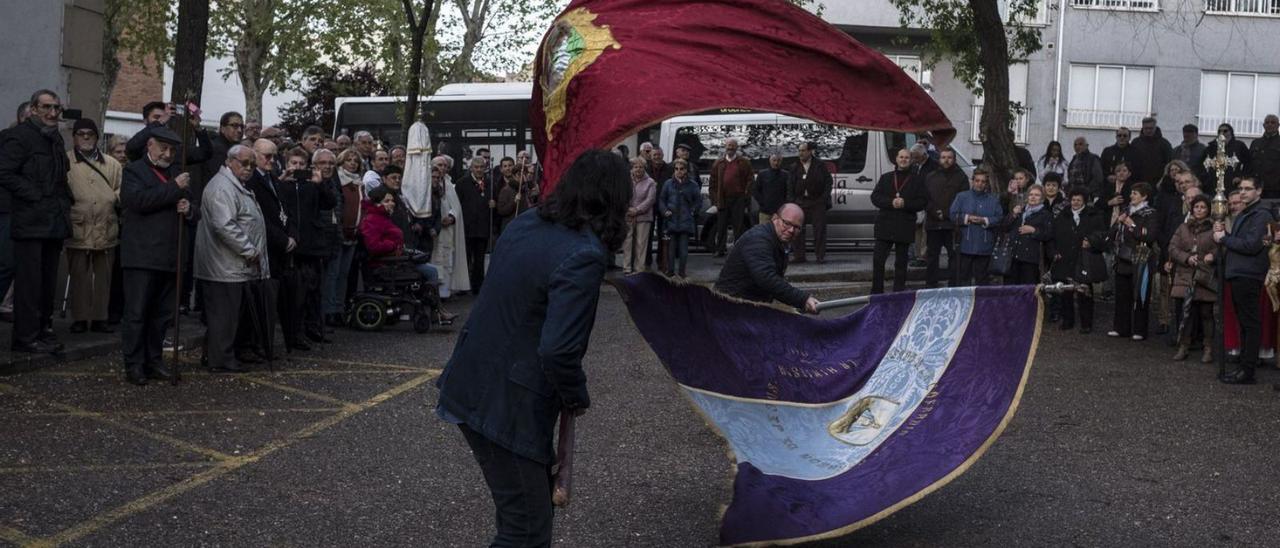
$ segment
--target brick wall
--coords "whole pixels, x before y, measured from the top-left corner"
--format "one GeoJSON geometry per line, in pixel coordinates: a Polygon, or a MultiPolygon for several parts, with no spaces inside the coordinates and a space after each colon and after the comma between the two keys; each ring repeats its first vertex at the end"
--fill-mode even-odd
{"type": "Polygon", "coordinates": [[[140,114],[143,106],[150,101],[165,100],[163,96],[163,81],[156,71],[154,61],[150,60],[143,66],[136,65],[129,62],[126,56],[122,52],[119,56],[121,68],[109,102],[109,110],[121,111],[140,114]]]}

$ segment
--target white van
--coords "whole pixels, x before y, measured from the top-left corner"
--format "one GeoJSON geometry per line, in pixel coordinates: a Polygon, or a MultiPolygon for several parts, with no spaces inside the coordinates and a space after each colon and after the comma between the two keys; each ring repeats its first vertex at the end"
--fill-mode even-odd
{"type": "MultiPolygon", "coordinates": [[[[808,140],[817,143],[817,155],[833,173],[832,208],[828,213],[828,241],[834,243],[858,243],[873,240],[873,224],[878,210],[870,203],[870,196],[880,175],[894,167],[890,152],[916,143],[915,134],[861,130],[829,125],[791,116],[771,113],[723,113],[675,117],[662,122],[660,128],[660,145],[667,157],[672,159],[676,144],[686,144],[692,148],[691,158],[696,163],[705,185],[712,163],[723,154],[725,140],[737,137],[741,152],[751,159],[755,170],[767,169],[769,156],[775,152],[782,156],[784,170],[798,161],[798,146],[808,140]]],[[[970,175],[974,166],[965,158],[957,154],[957,162],[970,175]]]]}

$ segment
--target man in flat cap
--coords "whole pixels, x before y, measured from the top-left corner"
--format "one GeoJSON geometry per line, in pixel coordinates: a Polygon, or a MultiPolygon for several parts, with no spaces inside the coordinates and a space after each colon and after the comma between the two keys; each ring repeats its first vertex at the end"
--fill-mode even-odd
{"type": "Polygon", "coordinates": [[[144,386],[148,379],[169,379],[172,374],[163,364],[162,353],[164,337],[172,318],[175,295],[175,273],[179,247],[177,214],[190,221],[193,214],[189,200],[190,175],[181,171],[173,161],[182,139],[167,127],[151,127],[144,156],[126,166],[121,191],[124,218],[121,251],[125,305],[121,329],[125,370],[128,382],[144,386]]]}

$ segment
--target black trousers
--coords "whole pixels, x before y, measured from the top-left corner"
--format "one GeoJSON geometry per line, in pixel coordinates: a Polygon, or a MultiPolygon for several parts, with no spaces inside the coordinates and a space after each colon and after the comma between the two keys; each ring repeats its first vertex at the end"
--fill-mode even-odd
{"type": "Polygon", "coordinates": [[[746,222],[745,215],[750,199],[747,195],[739,197],[722,199],[722,207],[717,208],[717,217],[714,249],[719,253],[723,253],[727,250],[729,225],[732,223],[735,239],[741,236],[746,229],[746,222]]]}
{"type": "Polygon", "coordinates": [[[125,268],[123,272],[124,307],[121,327],[122,349],[126,371],[134,375],[144,374],[146,370],[163,365],[163,342],[166,330],[172,324],[176,286],[175,273],[153,270],[125,268]]]}
{"type": "Polygon", "coordinates": [[[272,282],[276,289],[274,293],[276,312],[286,345],[292,346],[300,340],[304,313],[305,295],[305,289],[301,282],[300,272],[295,257],[290,257],[294,260],[293,266],[278,274],[273,270],[273,277],[272,282]]]}
{"type": "Polygon", "coordinates": [[[1040,265],[1037,263],[1029,263],[1016,260],[1012,261],[1010,274],[1006,276],[1006,285],[1033,285],[1039,283],[1040,275],[1040,265]]]}
{"type": "Polygon", "coordinates": [[[891,247],[895,250],[895,266],[893,292],[905,290],[908,266],[908,248],[912,243],[893,242],[886,240],[876,239],[873,254],[873,277],[871,293],[876,294],[884,293],[885,277],[885,264],[891,247]]]}
{"type": "Polygon", "coordinates": [[[954,244],[954,232],[949,229],[946,230],[926,230],[926,263],[926,288],[935,288],[939,286],[941,250],[945,250],[947,255],[950,274],[948,278],[948,286],[956,286],[957,274],[957,263],[954,244]]]}
{"type": "Polygon", "coordinates": [[[988,285],[989,276],[988,272],[991,258],[989,255],[975,255],[959,253],[955,268],[956,272],[955,277],[957,286],[983,286],[988,285]]]}
{"type": "Polygon", "coordinates": [[[495,504],[497,533],[490,547],[549,547],[551,542],[553,510],[551,496],[553,485],[550,466],[539,463],[516,454],[494,443],[465,425],[459,425],[483,474],[495,504]]]}
{"type": "Polygon", "coordinates": [[[1091,295],[1087,295],[1075,292],[1069,292],[1060,296],[1062,325],[1065,329],[1075,326],[1077,307],[1079,314],[1079,324],[1081,328],[1092,329],[1094,313],[1093,309],[1094,301],[1091,295]]]}
{"type": "Polygon", "coordinates": [[[466,251],[471,289],[472,295],[478,295],[484,280],[487,249],[489,244],[489,239],[486,237],[466,237],[466,251]]]}
{"type": "Polygon", "coordinates": [[[199,283],[206,298],[205,314],[207,319],[207,326],[205,336],[205,357],[209,366],[216,369],[234,363],[238,339],[244,338],[238,336],[242,325],[242,306],[246,289],[247,282],[236,282],[228,283],[200,280],[199,283]]]}
{"type": "MultiPolygon", "coordinates": [[[[1123,337],[1134,335],[1139,335],[1145,338],[1148,334],[1149,318],[1149,297],[1150,290],[1149,286],[1145,295],[1137,296],[1134,284],[1135,275],[1131,273],[1125,274],[1117,272],[1115,276],[1114,302],[1115,310],[1113,329],[1123,337]]],[[[1254,293],[1255,304],[1259,294],[1254,293]]]]}
{"type": "MultiPolygon", "coordinates": [[[[827,222],[826,217],[827,209],[824,203],[803,208],[805,224],[812,226],[810,233],[813,238],[816,259],[820,261],[825,259],[827,232],[827,222]]],[[[806,248],[806,238],[803,229],[792,242],[792,256],[801,261],[805,260],[806,248]]]]}
{"type": "Polygon", "coordinates": [[[323,337],[323,302],[322,287],[324,258],[312,256],[298,255],[295,263],[298,270],[298,275],[302,298],[300,306],[301,314],[300,322],[305,333],[317,339],[323,337]]]}
{"type": "Polygon", "coordinates": [[[16,260],[14,266],[13,305],[14,326],[12,344],[16,346],[35,343],[45,325],[50,325],[56,291],[59,258],[63,241],[59,239],[23,239],[13,241],[13,249],[16,260]]]}
{"type": "Polygon", "coordinates": [[[1259,352],[1261,337],[1261,322],[1259,306],[1259,301],[1262,288],[1262,281],[1248,278],[1234,278],[1226,281],[1230,285],[1232,296],[1232,301],[1239,327],[1241,344],[1240,355],[1240,367],[1251,374],[1259,363],[1259,352]]]}

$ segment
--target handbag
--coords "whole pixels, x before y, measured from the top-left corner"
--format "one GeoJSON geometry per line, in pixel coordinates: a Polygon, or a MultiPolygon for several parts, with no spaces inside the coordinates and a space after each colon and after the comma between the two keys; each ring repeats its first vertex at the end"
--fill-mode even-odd
{"type": "Polygon", "coordinates": [[[1082,250],[1074,270],[1071,277],[1076,283],[1098,283],[1105,282],[1108,277],[1108,273],[1106,263],[1102,254],[1086,250],[1082,250]]]}
{"type": "Polygon", "coordinates": [[[1013,248],[1011,239],[1006,235],[1001,235],[997,240],[994,246],[988,271],[989,274],[1003,276],[1008,274],[1012,271],[1013,248]]]}

